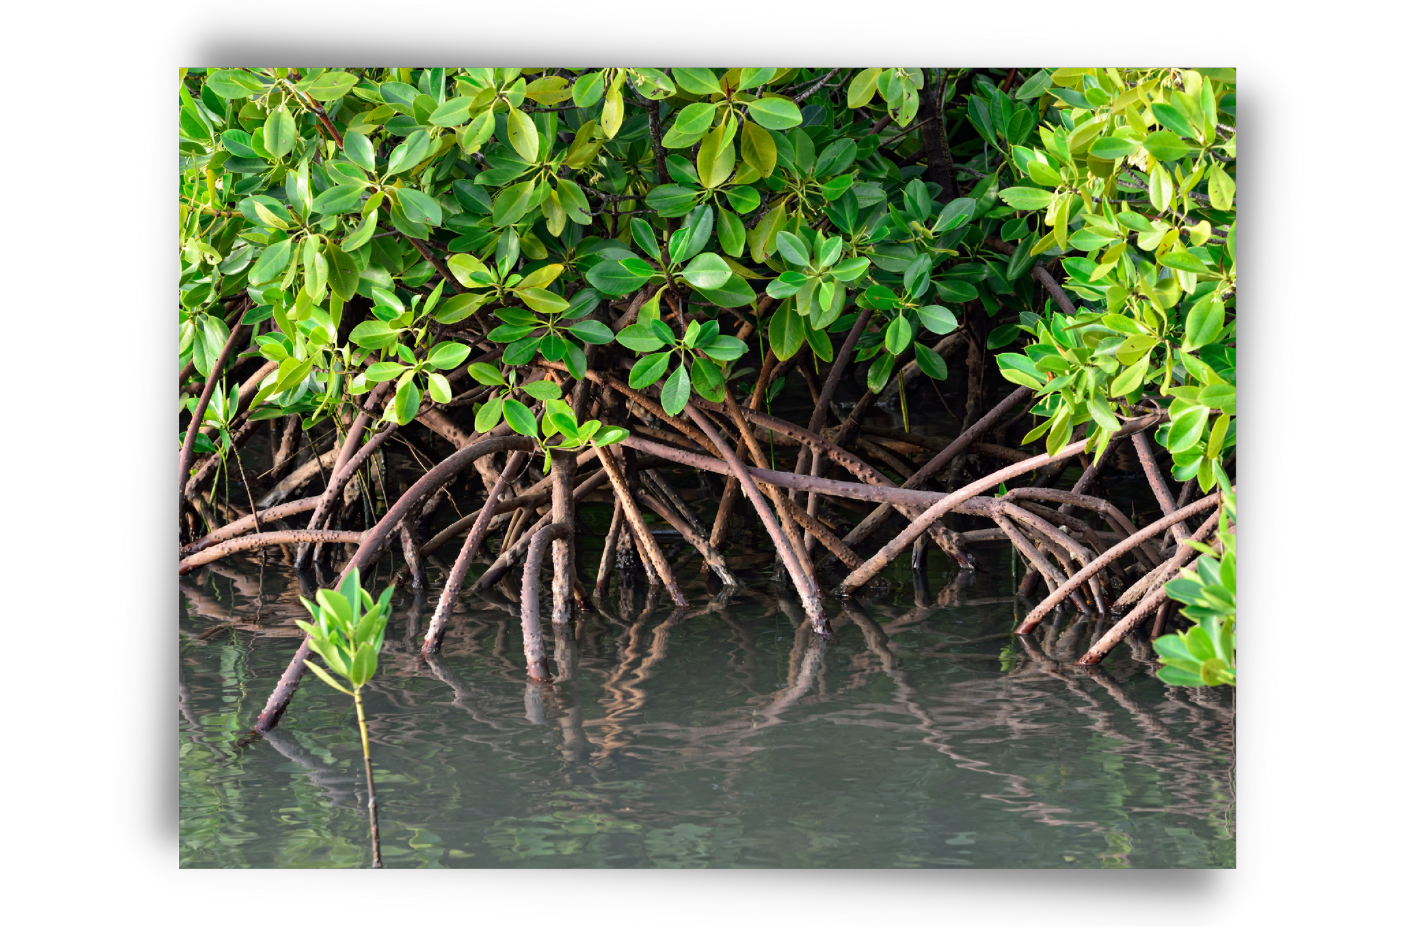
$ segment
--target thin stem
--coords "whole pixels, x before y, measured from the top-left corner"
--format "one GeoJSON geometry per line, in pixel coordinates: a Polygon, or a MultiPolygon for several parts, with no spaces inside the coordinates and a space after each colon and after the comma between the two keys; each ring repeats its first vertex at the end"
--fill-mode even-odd
{"type": "Polygon", "coordinates": [[[383,869],[377,813],[377,804],[371,762],[366,722],[360,692],[361,687],[356,687],[353,694],[359,726],[364,759],[369,799],[368,804],[373,855],[372,869],[383,869]]]}

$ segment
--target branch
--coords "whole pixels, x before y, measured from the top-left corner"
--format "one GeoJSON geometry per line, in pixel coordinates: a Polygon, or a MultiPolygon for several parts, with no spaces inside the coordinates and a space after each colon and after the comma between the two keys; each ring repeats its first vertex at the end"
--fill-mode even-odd
{"type": "Polygon", "coordinates": [[[179,512],[183,503],[197,436],[206,410],[226,363],[235,347],[239,337],[246,327],[238,323],[231,331],[227,341],[213,366],[202,393],[193,412],[179,456],[179,512]]]}
{"type": "Polygon", "coordinates": [[[1183,508],[1171,515],[1152,523],[1108,550],[1070,578],[1063,586],[1044,600],[1032,610],[1014,632],[1019,635],[1028,634],[1065,595],[1072,591],[1107,564],[1115,560],[1147,539],[1166,530],[1183,519],[1219,504],[1219,494],[1215,493],[1183,508]]]}
{"type": "Polygon", "coordinates": [[[842,69],[840,68],[834,68],[799,93],[791,97],[794,103],[799,104],[815,92],[822,86],[832,77],[842,69]]]}
{"type": "MultiPolygon", "coordinates": [[[[1057,305],[1065,314],[1072,315],[1076,314],[1076,309],[1074,305],[1054,278],[1037,262],[1031,267],[1031,274],[1033,278],[1040,282],[1057,305]]],[[[1008,255],[1013,253],[1016,247],[995,236],[986,236],[985,244],[1008,255]]]]}
{"type": "Polygon", "coordinates": [[[529,458],[525,451],[516,451],[511,454],[496,483],[489,493],[486,502],[480,511],[447,579],[425,636],[421,649],[424,654],[434,653],[439,647],[451,612],[454,606],[470,565],[487,533],[501,496],[512,477],[529,458]]]}
{"type": "MultiPolygon", "coordinates": [[[[1042,454],[995,472],[963,487],[934,504],[861,567],[847,576],[839,588],[839,594],[848,596],[872,578],[907,547],[935,521],[964,501],[999,485],[1005,481],[1079,454],[1084,450],[1087,442],[1083,439],[1064,447],[1054,457],[1042,454]]],[[[1115,436],[1125,436],[1162,420],[1165,416],[1155,415],[1127,423],[1115,436]]]]}

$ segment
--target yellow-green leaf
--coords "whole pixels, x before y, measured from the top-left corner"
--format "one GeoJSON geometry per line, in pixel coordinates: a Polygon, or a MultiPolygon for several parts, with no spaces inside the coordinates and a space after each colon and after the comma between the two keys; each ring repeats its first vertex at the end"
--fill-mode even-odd
{"type": "Polygon", "coordinates": [[[601,118],[601,123],[605,137],[611,139],[615,137],[622,123],[624,112],[624,106],[620,86],[616,83],[609,87],[605,94],[601,118]]]}
{"type": "Polygon", "coordinates": [[[742,128],[741,149],[742,160],[760,174],[762,178],[771,176],[777,161],[777,149],[774,140],[766,130],[753,122],[748,121],[742,128]]]}
{"type": "Polygon", "coordinates": [[[847,104],[849,108],[857,108],[868,104],[874,95],[881,70],[880,68],[867,68],[862,70],[851,80],[847,92],[847,104]]]}
{"type": "Polygon", "coordinates": [[[512,146],[521,157],[528,162],[537,162],[539,147],[539,136],[534,123],[530,116],[518,109],[513,108],[508,111],[507,124],[507,136],[512,146]]]}
{"type": "Polygon", "coordinates": [[[1224,212],[1231,210],[1235,191],[1235,183],[1227,174],[1219,163],[1214,163],[1208,171],[1208,188],[1213,207],[1224,212]]]}
{"type": "Polygon", "coordinates": [[[700,183],[706,188],[711,189],[719,186],[729,178],[735,163],[735,149],[733,143],[735,132],[735,117],[729,115],[720,126],[708,133],[700,146],[697,158],[697,165],[700,183]]]}

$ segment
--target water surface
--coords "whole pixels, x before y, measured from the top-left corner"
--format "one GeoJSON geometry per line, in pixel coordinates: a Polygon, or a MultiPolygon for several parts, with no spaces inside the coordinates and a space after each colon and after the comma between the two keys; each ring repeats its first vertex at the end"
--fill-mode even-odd
{"type": "MultiPolygon", "coordinates": [[[[1233,690],[1176,689],[1159,682],[1146,644],[1121,645],[1099,669],[1072,665],[1098,631],[1094,622],[1062,617],[1025,642],[1007,634],[1025,610],[1010,595],[1016,581],[1008,547],[981,550],[982,574],[957,576],[934,563],[933,589],[915,591],[902,582],[851,607],[828,600],[835,635],[825,645],[811,636],[790,589],[769,583],[769,562],[743,557],[732,562],[752,588],[729,598],[711,596],[689,551],[676,554],[694,608],[674,615],[665,597],[614,587],[605,613],[587,613],[572,638],[547,644],[558,679],[550,688],[525,682],[517,606],[503,597],[466,598],[439,657],[427,662],[416,648],[435,601],[399,593],[379,673],[366,688],[385,862],[388,867],[1232,867],[1235,863],[1233,690]]],[[[360,867],[370,862],[361,755],[351,700],[307,676],[279,727],[264,739],[238,744],[299,643],[300,585],[280,562],[243,555],[182,579],[179,728],[182,867],[360,867]]],[[[598,557],[589,538],[582,573],[592,573],[598,557]]]]}

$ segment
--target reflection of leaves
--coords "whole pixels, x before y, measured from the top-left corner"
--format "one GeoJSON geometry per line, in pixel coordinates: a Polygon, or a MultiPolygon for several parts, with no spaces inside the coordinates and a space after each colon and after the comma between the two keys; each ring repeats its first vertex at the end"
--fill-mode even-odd
{"type": "Polygon", "coordinates": [[[653,868],[698,868],[721,863],[715,857],[712,838],[712,828],[690,823],[680,823],[670,828],[656,829],[649,832],[644,841],[644,847],[653,868]]]}
{"type": "Polygon", "coordinates": [[[634,822],[618,820],[610,815],[588,812],[567,810],[525,819],[505,818],[488,828],[486,840],[496,851],[502,861],[539,857],[577,854],[583,851],[588,841],[584,838],[604,834],[642,831],[643,825],[634,822]]]}

